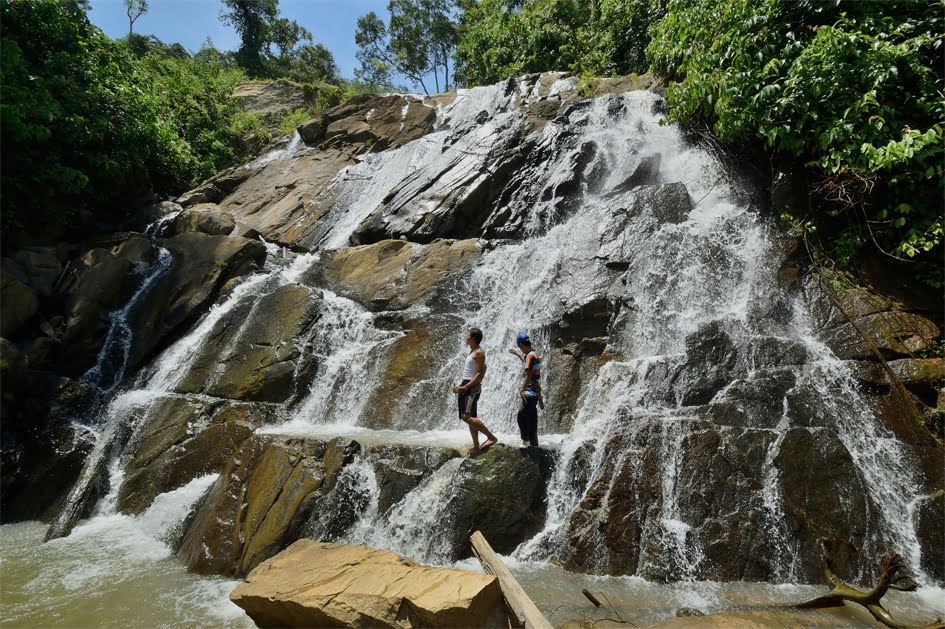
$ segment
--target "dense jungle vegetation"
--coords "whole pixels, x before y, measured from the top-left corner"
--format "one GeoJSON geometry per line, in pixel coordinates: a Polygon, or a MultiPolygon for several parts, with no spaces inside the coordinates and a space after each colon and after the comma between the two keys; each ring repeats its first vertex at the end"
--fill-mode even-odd
{"type": "Polygon", "coordinates": [[[793,226],[818,233],[834,260],[847,265],[863,254],[914,260],[915,275],[932,285],[942,286],[943,134],[943,48],[945,4],[926,0],[455,0],[389,0],[387,23],[372,12],[360,18],[355,36],[361,67],[352,81],[340,78],[330,51],[312,43],[312,34],[278,12],[278,0],[222,0],[223,19],[240,33],[242,45],[236,52],[220,52],[208,44],[196,54],[143,35],[111,40],[88,22],[83,0],[2,0],[3,231],[71,226],[120,219],[135,194],[148,187],[172,193],[244,157],[241,138],[264,129],[227,97],[238,81],[283,77],[309,85],[315,111],[357,91],[393,89],[398,78],[424,91],[488,84],[513,75],[557,69],[588,76],[611,76],[650,71],[667,79],[668,120],[709,131],[722,140],[764,147],[775,160],[801,164],[809,182],[809,203],[784,218],[793,226]]]}

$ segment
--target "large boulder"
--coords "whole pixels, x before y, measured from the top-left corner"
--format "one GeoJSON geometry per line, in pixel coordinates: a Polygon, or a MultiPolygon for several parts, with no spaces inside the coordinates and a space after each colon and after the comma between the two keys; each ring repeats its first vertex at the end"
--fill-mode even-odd
{"type": "MultiPolygon", "coordinates": [[[[614,433],[604,445],[601,466],[588,481],[588,489],[570,521],[570,550],[566,564],[573,569],[595,573],[636,574],[653,579],[707,578],[729,580],[770,578],[775,570],[773,552],[762,537],[765,524],[760,515],[764,454],[772,438],[767,431],[716,428],[707,423],[655,417],[642,417],[631,420],[627,427],[614,433]],[[665,452],[670,448],[679,450],[674,460],[667,460],[665,452]],[[669,485],[665,482],[668,474],[674,479],[669,485]],[[673,422],[664,428],[661,422],[673,422]]],[[[575,472],[587,464],[587,454],[574,460],[575,472]]]]}
{"type": "Polygon", "coordinates": [[[330,490],[343,467],[349,464],[360,448],[360,444],[338,440],[327,442],[255,435],[245,441],[227,462],[219,478],[213,485],[193,518],[188,524],[178,555],[190,569],[198,573],[242,576],[298,538],[299,526],[306,519],[319,489],[330,490]]]}
{"type": "Polygon", "coordinates": [[[244,111],[256,114],[270,121],[274,121],[283,115],[306,106],[304,91],[300,85],[286,80],[245,83],[235,86],[231,95],[233,99],[237,100],[244,111]]]}
{"type": "Polygon", "coordinates": [[[322,112],[315,118],[299,126],[298,131],[307,144],[327,146],[360,145],[362,150],[380,151],[399,147],[432,131],[437,118],[437,111],[432,102],[411,95],[384,95],[364,94],[352,98],[343,104],[322,112]]]}
{"type": "Polygon", "coordinates": [[[0,335],[8,337],[18,332],[22,326],[34,316],[39,311],[39,299],[35,292],[12,272],[7,269],[12,261],[4,260],[4,264],[0,270],[0,300],[4,304],[0,314],[0,335]]]}
{"type": "Polygon", "coordinates": [[[277,410],[273,405],[212,401],[203,397],[163,397],[154,401],[139,420],[143,428],[136,441],[125,450],[130,459],[125,468],[125,478],[118,492],[117,507],[121,512],[137,514],[145,510],[159,494],[173,490],[200,476],[221,472],[229,458],[252,433],[254,429],[274,421],[277,410]]]}
{"type": "Polygon", "coordinates": [[[302,352],[298,339],[307,338],[318,315],[319,294],[303,285],[285,285],[255,300],[246,300],[221,317],[209,334],[215,342],[203,344],[176,388],[178,392],[203,394],[223,398],[272,402],[284,402],[305,385],[313,367],[311,352],[302,352]]]}
{"type": "MultiPolygon", "coordinates": [[[[93,435],[77,423],[98,401],[94,391],[87,385],[47,372],[26,370],[20,375],[29,385],[24,387],[12,408],[4,405],[1,426],[3,439],[0,454],[0,523],[33,520],[49,521],[59,512],[65,496],[76,480],[94,443],[93,435]]],[[[3,387],[6,396],[8,379],[4,378],[3,387]]],[[[5,350],[2,358],[7,359],[11,357],[5,350]]]]}
{"type": "Polygon", "coordinates": [[[200,203],[192,206],[182,211],[173,219],[169,231],[172,234],[188,232],[200,232],[212,235],[230,235],[236,225],[232,214],[222,211],[215,203],[200,203]]]}
{"type": "Polygon", "coordinates": [[[509,619],[498,582],[493,576],[452,569],[420,566],[390,551],[354,546],[300,540],[253,571],[230,595],[232,601],[244,609],[257,625],[272,627],[385,627],[400,629],[410,627],[508,627],[509,619]]]}
{"type": "Polygon", "coordinates": [[[197,202],[211,201],[219,204],[221,210],[230,213],[238,223],[254,230],[267,241],[295,248],[313,249],[331,226],[322,221],[330,208],[321,202],[321,196],[332,180],[344,167],[355,164],[356,149],[350,147],[319,151],[303,150],[288,160],[273,160],[248,176],[229,192],[221,191],[216,183],[209,183],[217,192],[210,191],[197,202]]]}
{"type": "Polygon", "coordinates": [[[214,236],[197,232],[187,232],[170,238],[162,243],[172,256],[171,264],[154,284],[129,316],[130,322],[135,332],[129,358],[129,369],[135,368],[181,331],[184,326],[193,321],[211,305],[227,282],[259,268],[263,263],[267,254],[264,244],[258,241],[234,236],[214,236]]]}
{"type": "Polygon", "coordinates": [[[877,352],[886,360],[909,357],[925,349],[935,340],[941,337],[942,331],[936,323],[921,314],[907,310],[904,305],[876,294],[865,288],[846,288],[839,295],[832,298],[827,291],[832,290],[813,279],[806,287],[807,296],[812,303],[816,323],[820,329],[823,340],[839,358],[877,360],[877,352]]]}
{"type": "Polygon", "coordinates": [[[940,489],[931,496],[923,499],[918,503],[913,516],[917,537],[922,550],[920,559],[921,567],[927,574],[940,582],[945,581],[945,555],[941,551],[943,544],[943,531],[945,531],[945,490],[940,489]]]}
{"type": "Polygon", "coordinates": [[[403,322],[404,334],[377,352],[377,359],[380,365],[377,381],[369,393],[369,400],[364,408],[361,425],[376,429],[435,429],[443,419],[440,404],[443,394],[443,383],[440,375],[443,357],[451,355],[455,348],[455,336],[462,323],[456,316],[426,315],[403,322]]]}
{"type": "Polygon", "coordinates": [[[537,454],[499,444],[490,448],[480,456],[463,460],[459,468],[452,492],[445,505],[443,534],[453,559],[471,556],[469,536],[479,529],[497,552],[507,554],[542,529],[545,520],[547,481],[552,470],[548,462],[537,454]]]}
{"type": "Polygon", "coordinates": [[[448,241],[440,240],[428,245],[421,245],[399,240],[385,240],[374,244],[324,252],[320,269],[321,277],[344,294],[375,310],[400,310],[423,303],[430,297],[451,287],[454,280],[472,268],[479,259],[481,248],[477,240],[448,241]]]}

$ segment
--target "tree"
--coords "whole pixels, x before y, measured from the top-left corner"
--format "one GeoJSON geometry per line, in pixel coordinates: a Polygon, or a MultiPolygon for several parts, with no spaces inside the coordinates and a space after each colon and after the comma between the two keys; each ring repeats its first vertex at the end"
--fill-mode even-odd
{"type": "Polygon", "coordinates": [[[671,80],[666,96],[670,120],[707,124],[724,140],[757,140],[774,153],[806,163],[815,182],[809,196],[818,203],[809,217],[831,241],[832,254],[840,264],[849,263],[867,245],[895,257],[916,260],[917,275],[941,286],[944,226],[940,204],[945,193],[945,103],[941,96],[945,83],[942,76],[945,24],[942,3],[919,0],[862,0],[857,2],[813,0],[736,0],[720,4],[712,0],[670,0],[666,17],[651,30],[652,40],[648,50],[654,69],[671,80]]]}
{"type": "Polygon", "coordinates": [[[128,210],[128,197],[156,182],[180,184],[186,166],[188,149],[178,138],[171,122],[159,116],[157,100],[137,70],[135,59],[124,45],[110,39],[89,23],[81,11],[78,15],[55,0],[0,0],[3,28],[0,38],[2,89],[3,98],[0,107],[2,154],[16,159],[5,159],[1,177],[4,237],[23,232],[55,237],[58,229],[80,227],[93,217],[112,221],[128,210]]]}
{"type": "Polygon", "coordinates": [[[148,11],[148,0],[124,0],[127,15],[129,19],[129,35],[133,34],[133,25],[136,20],[148,11]]]}
{"type": "Polygon", "coordinates": [[[456,73],[459,81],[467,85],[477,85],[495,82],[513,75],[554,70],[568,70],[576,73],[609,76],[646,72],[648,64],[644,53],[649,42],[648,28],[659,21],[665,12],[666,0],[461,0],[460,41],[456,51],[456,73]]]}
{"type": "Polygon", "coordinates": [[[360,50],[356,55],[362,66],[355,74],[370,84],[389,83],[393,72],[400,73],[422,88],[425,94],[429,92],[424,78],[432,78],[435,90],[439,92],[441,85],[447,91],[450,87],[450,61],[456,46],[456,25],[452,18],[453,0],[389,0],[388,7],[390,18],[389,27],[373,11],[359,18],[355,41],[360,50]]]}
{"type": "Polygon", "coordinates": [[[234,27],[241,38],[241,45],[235,56],[237,64],[253,77],[264,76],[264,67],[262,55],[263,49],[267,44],[268,31],[270,22],[276,19],[278,14],[278,0],[223,0],[224,6],[229,10],[221,13],[220,17],[223,23],[234,27]]]}

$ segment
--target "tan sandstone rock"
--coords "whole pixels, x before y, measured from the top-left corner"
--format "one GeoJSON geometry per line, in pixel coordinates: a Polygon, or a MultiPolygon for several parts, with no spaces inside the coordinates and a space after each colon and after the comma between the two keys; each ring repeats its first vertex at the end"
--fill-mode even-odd
{"type": "Polygon", "coordinates": [[[348,248],[323,253],[323,258],[326,262],[323,272],[324,277],[345,294],[370,308],[381,310],[400,310],[422,302],[453,279],[471,269],[478,260],[481,249],[476,239],[456,241],[439,240],[427,245],[420,245],[400,240],[385,240],[374,244],[348,248]]]}
{"type": "Polygon", "coordinates": [[[244,609],[258,626],[304,627],[508,627],[509,623],[498,581],[493,576],[451,569],[420,566],[390,551],[354,546],[300,540],[278,555],[258,566],[230,595],[232,601],[244,609]]]}

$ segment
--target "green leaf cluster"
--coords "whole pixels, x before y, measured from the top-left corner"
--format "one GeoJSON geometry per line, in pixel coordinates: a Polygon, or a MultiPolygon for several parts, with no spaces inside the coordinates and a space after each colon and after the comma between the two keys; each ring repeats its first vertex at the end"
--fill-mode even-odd
{"type": "Polygon", "coordinates": [[[670,120],[708,124],[720,138],[731,140],[758,139],[772,151],[803,159],[814,172],[817,184],[811,193],[818,209],[829,218],[844,218],[832,244],[838,258],[850,262],[869,242],[896,257],[920,259],[936,265],[940,283],[942,254],[943,144],[945,105],[943,98],[943,40],[945,28],[945,4],[926,0],[727,0],[669,0],[666,17],[652,28],[648,52],[655,71],[673,80],[666,91],[670,120]]]}
{"type": "Polygon", "coordinates": [[[459,2],[462,9],[459,26],[460,39],[456,53],[456,77],[468,86],[493,83],[515,75],[552,70],[567,70],[580,74],[603,76],[645,72],[648,66],[645,53],[649,41],[648,28],[665,13],[665,0],[467,0],[459,2]]]}
{"type": "Polygon", "coordinates": [[[171,178],[182,176],[176,157],[189,152],[169,121],[164,119],[144,77],[135,70],[128,50],[90,25],[81,11],[75,13],[64,10],[57,1],[1,0],[3,29],[0,45],[3,99],[0,105],[0,131],[3,157],[2,184],[4,233],[17,228],[34,229],[89,219],[87,209],[94,204],[105,221],[120,215],[122,202],[141,188],[148,189],[148,174],[171,178]]]}
{"type": "Polygon", "coordinates": [[[167,46],[155,39],[135,35],[123,40],[113,41],[89,23],[82,8],[66,7],[56,0],[0,0],[3,29],[0,41],[2,92],[0,107],[3,165],[0,187],[4,240],[25,235],[61,238],[67,230],[82,230],[96,223],[117,224],[129,215],[149,190],[173,194],[243,157],[240,153],[241,139],[249,132],[258,131],[262,123],[245,114],[230,97],[235,82],[247,79],[242,71],[211,60],[192,58],[177,45],[167,46]]]}

